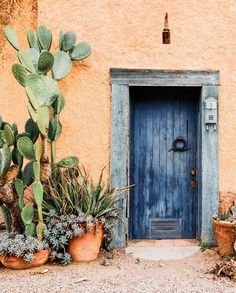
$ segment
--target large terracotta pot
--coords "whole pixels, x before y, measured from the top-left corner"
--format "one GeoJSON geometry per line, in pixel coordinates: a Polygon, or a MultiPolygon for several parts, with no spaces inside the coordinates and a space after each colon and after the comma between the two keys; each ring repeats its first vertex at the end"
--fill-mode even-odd
{"type": "Polygon", "coordinates": [[[3,266],[9,269],[19,270],[22,269],[27,269],[31,268],[38,267],[47,263],[49,256],[49,249],[45,249],[35,253],[34,256],[34,258],[32,262],[28,262],[23,259],[24,258],[13,256],[9,256],[5,258],[4,257],[0,257],[0,260],[3,266]]]}
{"type": "Polygon", "coordinates": [[[102,243],[104,231],[103,226],[101,223],[97,225],[97,229],[95,225],[93,229],[91,232],[85,232],[83,236],[81,237],[75,237],[70,240],[68,246],[68,252],[69,252],[71,256],[73,261],[77,262],[90,261],[97,259],[100,249],[102,243]]]}
{"type": "Polygon", "coordinates": [[[236,224],[234,223],[212,219],[213,225],[214,223],[215,232],[215,236],[218,247],[218,250],[220,255],[225,257],[229,256],[233,256],[235,254],[234,245],[234,244],[236,240],[236,224]]]}

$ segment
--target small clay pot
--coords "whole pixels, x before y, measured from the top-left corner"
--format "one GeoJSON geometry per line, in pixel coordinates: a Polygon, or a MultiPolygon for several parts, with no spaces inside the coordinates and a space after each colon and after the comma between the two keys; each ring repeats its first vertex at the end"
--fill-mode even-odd
{"type": "Polygon", "coordinates": [[[31,268],[38,267],[47,263],[49,257],[49,253],[50,253],[49,249],[45,249],[38,252],[34,253],[34,258],[32,262],[28,262],[23,259],[24,258],[13,256],[7,256],[6,258],[2,257],[0,257],[0,260],[2,264],[5,268],[17,270],[23,269],[27,269],[31,268]]]}
{"type": "Polygon", "coordinates": [[[214,223],[215,232],[215,236],[218,248],[218,251],[220,255],[224,257],[231,256],[235,255],[234,244],[236,240],[236,224],[234,223],[212,219],[213,225],[214,223]]]}
{"type": "Polygon", "coordinates": [[[68,249],[67,249],[71,256],[73,261],[75,262],[79,262],[92,261],[96,259],[97,259],[99,253],[103,238],[104,231],[103,226],[100,222],[97,226],[97,228],[95,224],[93,230],[90,232],[85,232],[83,236],[81,237],[75,237],[70,240],[68,245],[68,249]]]}

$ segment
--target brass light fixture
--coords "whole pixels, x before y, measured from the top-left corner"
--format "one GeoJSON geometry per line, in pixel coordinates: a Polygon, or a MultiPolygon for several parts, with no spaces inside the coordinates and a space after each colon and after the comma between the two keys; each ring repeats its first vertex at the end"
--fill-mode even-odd
{"type": "Polygon", "coordinates": [[[164,23],[164,28],[162,34],[162,38],[163,44],[170,44],[170,31],[168,21],[168,13],[166,13],[164,23]]]}

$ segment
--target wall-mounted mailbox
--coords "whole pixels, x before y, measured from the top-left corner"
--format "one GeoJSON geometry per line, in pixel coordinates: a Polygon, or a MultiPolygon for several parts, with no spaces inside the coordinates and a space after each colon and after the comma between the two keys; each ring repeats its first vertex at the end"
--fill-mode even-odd
{"type": "Polygon", "coordinates": [[[216,130],[217,124],[217,100],[215,98],[211,97],[207,98],[206,98],[204,103],[205,109],[205,125],[207,130],[209,130],[209,127],[212,126],[213,126],[213,129],[216,130]]]}

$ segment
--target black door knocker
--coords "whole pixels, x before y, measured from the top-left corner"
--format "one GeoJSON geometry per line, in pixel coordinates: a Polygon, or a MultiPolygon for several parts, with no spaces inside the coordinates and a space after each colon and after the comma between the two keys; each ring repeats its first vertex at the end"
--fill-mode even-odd
{"type": "Polygon", "coordinates": [[[187,148],[188,143],[187,142],[183,136],[179,136],[175,138],[172,144],[172,148],[168,151],[171,152],[169,151],[179,152],[183,152],[188,150],[191,148],[187,148]]]}

